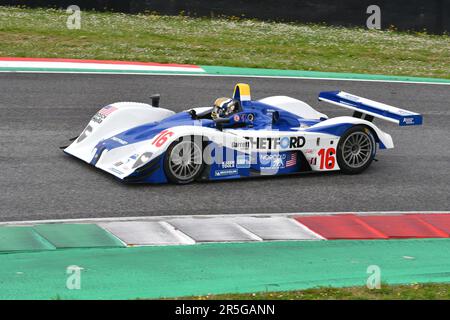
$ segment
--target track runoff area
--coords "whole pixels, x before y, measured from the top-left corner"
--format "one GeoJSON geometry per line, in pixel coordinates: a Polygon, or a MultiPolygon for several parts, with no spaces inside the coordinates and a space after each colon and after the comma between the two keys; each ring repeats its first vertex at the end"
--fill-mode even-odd
{"type": "Polygon", "coordinates": [[[411,213],[387,212],[361,213],[325,213],[201,216],[146,217],[133,218],[8,222],[0,225],[1,299],[112,299],[167,298],[213,294],[295,290],[318,287],[368,286],[374,290],[385,284],[436,283],[449,281],[448,273],[450,242],[450,212],[421,212],[411,213]]]}
{"type": "MultiPolygon", "coordinates": [[[[50,299],[54,298],[81,299],[108,299],[153,298],[229,293],[294,290],[322,286],[358,286],[369,284],[370,276],[378,272],[382,283],[449,282],[448,271],[450,256],[441,253],[450,250],[450,212],[345,212],[337,213],[260,214],[105,218],[1,222],[0,227],[0,247],[2,266],[0,273],[2,288],[0,298],[50,299]],[[72,290],[68,276],[75,274],[80,276],[80,290],[72,290]]],[[[450,81],[441,79],[358,75],[276,70],[269,70],[147,63],[61,59],[0,58],[0,72],[147,74],[158,74],[208,76],[277,77],[418,83],[448,85],[450,81]]]]}

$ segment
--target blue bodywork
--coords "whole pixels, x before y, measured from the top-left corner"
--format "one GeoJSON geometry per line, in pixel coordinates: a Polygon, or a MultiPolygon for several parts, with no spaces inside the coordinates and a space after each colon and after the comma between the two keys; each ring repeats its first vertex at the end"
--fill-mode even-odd
{"type": "MultiPolygon", "coordinates": [[[[181,112],[173,115],[159,122],[150,123],[132,128],[98,143],[96,147],[97,152],[90,164],[95,165],[103,151],[118,148],[124,145],[118,141],[125,141],[128,145],[152,139],[163,130],[178,126],[201,126],[222,130],[228,128],[238,128],[242,130],[253,130],[296,131],[301,126],[308,127],[305,131],[326,133],[331,135],[340,136],[354,124],[344,123],[318,128],[308,128],[327,119],[314,120],[305,119],[279,108],[256,101],[242,101],[241,106],[241,111],[232,115],[229,119],[229,123],[219,125],[211,119],[194,116],[188,112],[181,112]]],[[[307,171],[311,170],[301,151],[282,151],[271,154],[254,153],[250,155],[238,151],[215,145],[213,150],[227,156],[232,154],[231,161],[228,156],[224,162],[215,161],[213,165],[205,165],[199,179],[204,180],[220,180],[269,175],[280,175],[307,171]],[[250,158],[254,160],[250,165],[250,158]]],[[[135,170],[134,173],[123,180],[134,183],[164,183],[168,182],[164,169],[164,162],[165,152],[145,165],[135,170]]]]}
{"type": "Polygon", "coordinates": [[[331,91],[329,92],[321,92],[319,95],[319,100],[327,100],[341,105],[345,105],[353,109],[362,113],[371,114],[375,116],[377,115],[394,120],[401,126],[422,125],[423,121],[422,115],[411,111],[397,108],[398,109],[388,108],[391,106],[380,107],[381,104],[368,100],[361,100],[361,98],[350,94],[341,94],[344,92],[338,91],[331,91]]]}
{"type": "MultiPolygon", "coordinates": [[[[186,170],[178,165],[168,166],[167,152],[175,147],[173,139],[180,139],[187,135],[200,136],[204,134],[196,133],[196,128],[209,128],[202,138],[202,148],[208,148],[208,154],[204,153],[201,165],[185,182],[189,182],[196,178],[202,180],[222,180],[256,176],[289,174],[315,170],[345,170],[342,166],[335,167],[335,161],[339,162],[343,154],[335,152],[340,148],[338,138],[344,135],[352,126],[361,125],[368,127],[369,131],[365,130],[380,149],[393,148],[392,137],[369,123],[376,117],[404,126],[419,125],[423,122],[422,115],[340,91],[320,92],[318,99],[338,106],[353,110],[353,117],[340,117],[329,120],[323,115],[302,102],[286,96],[272,97],[257,101],[251,100],[249,84],[238,83],[235,87],[233,99],[221,98],[216,100],[214,110],[214,121],[211,113],[213,108],[198,108],[174,114],[168,110],[153,110],[151,114],[145,114],[146,110],[129,103],[114,106],[105,111],[104,117],[121,108],[126,119],[127,106],[133,105],[135,114],[130,113],[130,122],[120,123],[120,114],[116,113],[110,127],[102,127],[106,129],[93,138],[86,148],[77,150],[77,145],[73,145],[75,150],[65,151],[128,182],[135,183],[165,183],[169,180],[166,174],[166,166],[170,177],[174,182],[185,183],[174,178],[172,170],[186,170]],[[227,135],[236,134],[240,137],[231,143],[218,144],[218,136],[212,130],[224,131],[228,129],[239,129],[227,135]],[[128,124],[145,123],[129,129],[104,139],[104,133],[119,123],[122,129],[128,124]],[[216,117],[217,111],[222,112],[222,108],[232,113],[227,119],[216,117]],[[122,147],[115,152],[107,153],[105,158],[101,157],[103,152],[122,147]],[[321,139],[328,145],[336,144],[331,147],[322,148],[321,139]],[[241,134],[247,130],[261,134],[241,134]],[[144,123],[150,119],[163,119],[159,121],[144,123]],[[114,162],[116,156],[121,154],[120,161],[114,162]],[[225,107],[220,101],[227,101],[225,107]],[[278,133],[272,136],[271,131],[278,133]],[[311,120],[298,115],[304,115],[311,120]],[[181,126],[185,128],[172,129],[181,126]],[[328,156],[333,158],[328,162],[328,156]],[[93,157],[91,150],[95,150],[93,157]]],[[[89,124],[77,140],[81,141],[93,130],[89,124]]],[[[191,166],[192,158],[182,159],[185,167],[191,166]]],[[[183,156],[183,150],[177,150],[175,155],[183,156]]],[[[95,129],[102,122],[95,118],[95,129]]],[[[200,143],[192,146],[198,153],[200,143]]],[[[158,102],[149,107],[157,108],[160,100],[154,100],[158,102]]],[[[372,159],[375,155],[376,146],[373,150],[372,159]]]]}

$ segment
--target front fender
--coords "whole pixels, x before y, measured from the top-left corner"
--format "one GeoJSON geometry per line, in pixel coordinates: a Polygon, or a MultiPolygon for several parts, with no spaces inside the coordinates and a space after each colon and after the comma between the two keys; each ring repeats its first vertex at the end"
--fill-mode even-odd
{"type": "Polygon", "coordinates": [[[150,139],[136,143],[126,145],[102,152],[99,158],[95,164],[95,166],[122,179],[134,175],[137,170],[158,159],[163,159],[165,153],[170,145],[181,138],[186,137],[194,137],[200,141],[205,141],[214,142],[214,145],[224,146],[230,149],[239,149],[242,145],[242,152],[251,152],[245,147],[247,140],[234,134],[217,130],[217,129],[193,125],[195,126],[181,126],[171,127],[160,131],[150,139]]]}
{"type": "Polygon", "coordinates": [[[129,102],[119,102],[108,105],[97,112],[91,119],[89,123],[76,140],[71,143],[64,151],[88,163],[92,160],[94,147],[101,141],[109,138],[127,129],[148,123],[160,121],[174,114],[173,111],[161,108],[155,108],[148,104],[129,102]]]}

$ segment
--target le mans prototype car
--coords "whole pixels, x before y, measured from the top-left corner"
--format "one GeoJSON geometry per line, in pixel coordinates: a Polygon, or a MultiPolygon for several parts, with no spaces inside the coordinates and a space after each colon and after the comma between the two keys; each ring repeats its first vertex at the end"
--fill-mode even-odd
{"type": "Polygon", "coordinates": [[[372,163],[377,149],[389,149],[394,147],[392,137],[378,128],[372,121],[375,117],[405,126],[422,124],[422,115],[374,101],[341,91],[321,92],[318,99],[353,111],[353,115],[330,118],[314,109],[305,102],[286,96],[274,96],[255,101],[251,99],[249,85],[240,83],[236,85],[232,98],[218,98],[213,106],[194,108],[178,113],[159,107],[159,95],[153,95],[151,104],[128,102],[113,103],[99,110],[79,136],[71,139],[69,145],[62,147],[65,152],[109,173],[126,182],[186,184],[196,180],[219,180],[272,175],[280,175],[314,171],[339,171],[349,174],[361,173],[372,163]]]}

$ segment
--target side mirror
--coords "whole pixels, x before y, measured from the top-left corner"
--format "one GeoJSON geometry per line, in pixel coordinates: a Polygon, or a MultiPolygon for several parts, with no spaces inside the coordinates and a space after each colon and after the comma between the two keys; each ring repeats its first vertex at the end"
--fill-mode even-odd
{"type": "Polygon", "coordinates": [[[272,123],[274,123],[278,122],[278,121],[280,117],[280,115],[278,111],[271,111],[267,113],[268,116],[272,118],[272,123]]]}
{"type": "Polygon", "coordinates": [[[198,118],[196,111],[193,109],[192,108],[189,112],[190,115],[193,120],[199,119],[198,118]]]}

